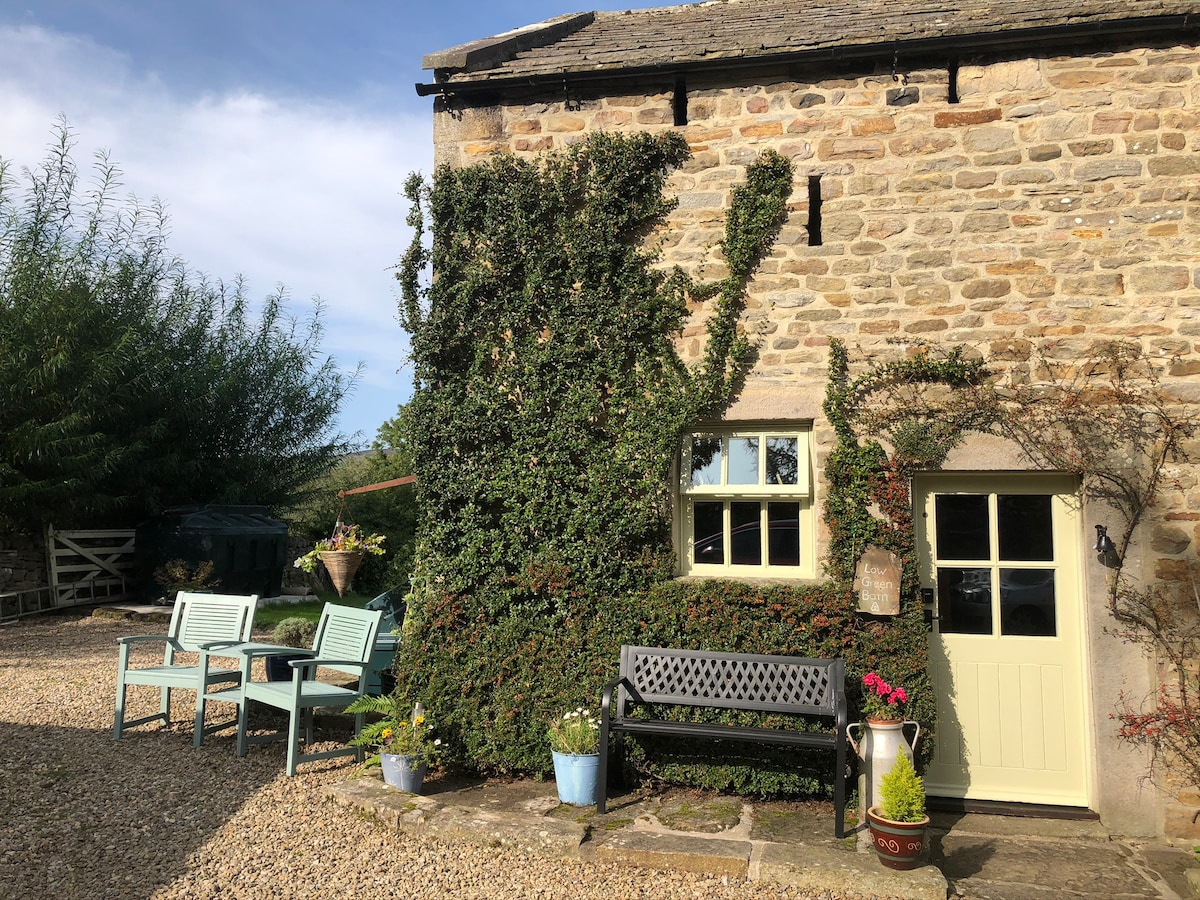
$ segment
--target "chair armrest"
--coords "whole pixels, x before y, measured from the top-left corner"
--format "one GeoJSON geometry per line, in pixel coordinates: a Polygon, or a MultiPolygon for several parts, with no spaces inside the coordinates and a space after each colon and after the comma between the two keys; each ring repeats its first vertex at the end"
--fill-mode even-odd
{"type": "Polygon", "coordinates": [[[169,644],[178,650],[183,650],[176,639],[168,636],[152,635],[139,635],[137,636],[126,636],[118,638],[117,643],[127,645],[137,643],[160,642],[169,644]]]}
{"type": "Polygon", "coordinates": [[[238,652],[250,659],[261,656],[284,655],[313,655],[314,651],[312,649],[254,643],[247,643],[238,648],[238,652]]]}
{"type": "MultiPolygon", "coordinates": [[[[235,650],[247,642],[236,640],[222,640],[209,642],[199,645],[199,649],[206,652],[213,653],[220,650],[235,650]]],[[[234,655],[233,653],[228,655],[234,655]]]]}
{"type": "Polygon", "coordinates": [[[312,659],[289,660],[288,665],[296,669],[303,669],[316,668],[322,666],[353,666],[365,669],[370,663],[360,660],[312,659]]]}

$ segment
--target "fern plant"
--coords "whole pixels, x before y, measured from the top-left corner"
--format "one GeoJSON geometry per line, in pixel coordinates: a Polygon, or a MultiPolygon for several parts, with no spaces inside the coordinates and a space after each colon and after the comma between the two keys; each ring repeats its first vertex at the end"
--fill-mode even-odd
{"type": "Polygon", "coordinates": [[[916,773],[911,760],[906,754],[900,753],[891,771],[883,776],[880,787],[881,802],[879,815],[892,822],[911,823],[920,822],[926,816],[925,809],[926,798],[923,781],[916,773]]]}

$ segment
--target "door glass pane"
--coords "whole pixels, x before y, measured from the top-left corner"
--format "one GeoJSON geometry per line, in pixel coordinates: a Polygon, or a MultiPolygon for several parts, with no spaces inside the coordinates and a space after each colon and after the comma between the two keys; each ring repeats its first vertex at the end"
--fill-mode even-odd
{"type": "Polygon", "coordinates": [[[698,564],[723,564],[725,560],[724,547],[724,526],[723,503],[719,502],[706,501],[693,503],[693,522],[694,562],[698,564]]]}
{"type": "Polygon", "coordinates": [[[768,558],[770,566],[798,566],[800,562],[799,555],[799,518],[800,504],[796,502],[768,502],[768,558]]]}
{"type": "Polygon", "coordinates": [[[937,571],[938,597],[938,613],[940,617],[940,631],[947,633],[992,634],[991,570],[987,568],[947,568],[939,567],[937,571]]]}
{"type": "Polygon", "coordinates": [[[760,522],[761,506],[760,502],[730,502],[731,522],[731,561],[733,565],[749,565],[758,566],[762,565],[761,526],[760,522]]]}
{"type": "Polygon", "coordinates": [[[729,453],[728,484],[735,485],[759,485],[759,438],[731,438],[729,442],[729,453]]]}
{"type": "Polygon", "coordinates": [[[997,495],[997,523],[999,542],[999,556],[1001,560],[1024,561],[1053,561],[1054,557],[1051,505],[1051,497],[1047,495],[997,495]]]}
{"type": "Polygon", "coordinates": [[[721,438],[713,436],[696,436],[692,438],[691,461],[691,486],[719,485],[721,477],[721,438]]]}
{"type": "Polygon", "coordinates": [[[1055,573],[1053,569],[1030,569],[1000,568],[1001,617],[1001,630],[1004,635],[1056,636],[1055,573]]]}
{"type": "Polygon", "coordinates": [[[990,560],[988,501],[987,495],[965,495],[943,494],[935,497],[936,546],[935,550],[937,558],[945,560],[990,560]]]}
{"type": "Polygon", "coordinates": [[[768,437],[766,441],[767,445],[767,470],[766,475],[767,483],[771,485],[796,485],[798,481],[798,440],[793,437],[768,437]]]}

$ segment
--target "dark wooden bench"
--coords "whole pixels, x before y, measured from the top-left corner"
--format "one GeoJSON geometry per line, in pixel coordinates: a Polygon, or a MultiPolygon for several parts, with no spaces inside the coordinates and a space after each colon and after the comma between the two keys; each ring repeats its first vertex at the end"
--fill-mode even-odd
{"type": "Polygon", "coordinates": [[[837,837],[843,838],[847,772],[847,714],[843,660],[627,646],[622,646],[619,677],[606,687],[602,697],[597,800],[597,812],[606,812],[609,734],[659,735],[769,743],[830,750],[836,755],[834,793],[837,837]],[[633,707],[657,704],[771,712],[829,719],[832,731],[813,732],[674,721],[629,715],[633,707]]]}

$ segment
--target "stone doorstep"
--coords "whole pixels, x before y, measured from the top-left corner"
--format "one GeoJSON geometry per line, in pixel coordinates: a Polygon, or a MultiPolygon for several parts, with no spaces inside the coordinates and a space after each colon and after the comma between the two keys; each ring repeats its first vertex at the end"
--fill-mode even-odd
{"type": "Polygon", "coordinates": [[[634,820],[609,822],[603,830],[589,829],[587,814],[572,820],[545,814],[539,807],[554,808],[555,803],[526,802],[515,812],[446,803],[432,797],[405,794],[385,787],[377,777],[358,777],[323,788],[323,798],[374,815],[383,825],[400,832],[435,836],[447,840],[517,849],[553,858],[567,858],[769,882],[808,890],[855,892],[912,900],[945,900],[949,884],[936,867],[927,865],[907,873],[884,869],[872,854],[832,846],[752,840],[744,829],[721,836],[673,831],[658,825],[648,829],[634,820]],[[596,840],[586,841],[590,830],[596,840]]]}
{"type": "Polygon", "coordinates": [[[387,788],[380,779],[367,776],[324,787],[322,794],[326,799],[373,815],[389,828],[405,833],[430,835],[447,840],[517,849],[554,858],[580,858],[580,849],[588,830],[586,825],[551,817],[516,813],[500,813],[475,807],[448,805],[429,797],[409,794],[387,788]]]}

